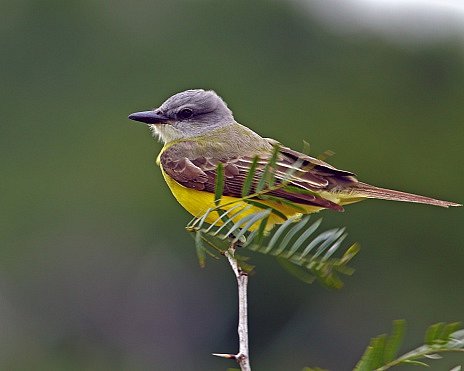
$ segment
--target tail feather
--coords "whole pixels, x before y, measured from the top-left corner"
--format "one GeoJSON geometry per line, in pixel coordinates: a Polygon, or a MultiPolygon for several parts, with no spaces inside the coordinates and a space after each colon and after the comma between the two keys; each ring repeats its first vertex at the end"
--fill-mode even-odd
{"type": "Polygon", "coordinates": [[[358,182],[352,189],[354,193],[362,195],[368,198],[381,199],[426,204],[438,206],[447,208],[451,206],[455,207],[463,205],[457,203],[434,199],[432,198],[409,193],[393,190],[378,187],[367,184],[366,183],[358,182]]]}

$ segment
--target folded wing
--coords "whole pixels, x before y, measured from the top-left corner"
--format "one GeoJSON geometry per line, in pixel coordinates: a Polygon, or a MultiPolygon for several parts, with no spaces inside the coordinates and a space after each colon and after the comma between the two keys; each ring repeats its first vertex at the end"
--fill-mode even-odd
{"type": "MultiPolygon", "coordinates": [[[[284,147],[279,147],[279,153],[273,173],[276,185],[284,181],[299,191],[294,192],[281,188],[268,193],[270,195],[279,197],[295,203],[331,209],[338,211],[344,211],[341,206],[319,195],[323,191],[328,191],[341,184],[345,185],[357,182],[353,173],[337,169],[319,160],[284,147]]],[[[176,181],[186,187],[208,192],[214,193],[216,170],[219,162],[224,163],[224,195],[241,198],[243,185],[252,165],[254,158],[250,156],[236,156],[217,158],[202,156],[191,159],[177,155],[178,151],[167,150],[160,156],[161,164],[165,172],[176,181]]],[[[262,177],[265,167],[269,163],[272,153],[260,155],[254,174],[252,192],[262,177]]]]}

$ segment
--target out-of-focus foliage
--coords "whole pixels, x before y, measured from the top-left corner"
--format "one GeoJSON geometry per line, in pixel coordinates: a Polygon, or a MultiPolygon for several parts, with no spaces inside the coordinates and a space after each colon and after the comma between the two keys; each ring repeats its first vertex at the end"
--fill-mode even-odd
{"type": "MultiPolygon", "coordinates": [[[[464,54],[461,39],[428,44],[395,44],[366,32],[334,34],[308,12],[291,2],[263,1],[55,1],[22,0],[0,4],[0,101],[2,116],[0,139],[1,162],[0,225],[0,369],[114,370],[175,369],[207,370],[224,368],[223,362],[207,355],[211,351],[235,347],[235,281],[226,264],[212,262],[203,270],[198,269],[191,239],[182,229],[190,217],[173,199],[153,161],[161,146],[155,143],[144,126],[127,120],[127,114],[159,105],[167,97],[186,88],[212,88],[225,98],[238,121],[265,135],[299,149],[306,138],[314,156],[330,148],[338,153],[329,161],[339,168],[354,171],[363,182],[463,202],[464,54]]],[[[356,261],[356,273],[338,293],[299,283],[267,259],[252,258],[260,268],[250,279],[251,362],[260,369],[299,369],[311,363],[334,371],[349,368],[360,358],[367,338],[385,328],[392,318],[406,318],[411,327],[404,345],[410,349],[424,327],[433,322],[462,320],[463,209],[447,209],[380,201],[368,201],[347,207],[345,213],[323,212],[325,227],[344,225],[365,248],[356,261]]],[[[455,366],[459,358],[445,357],[436,367],[455,366]]]]}
{"type": "Polygon", "coordinates": [[[355,371],[384,371],[393,367],[403,364],[428,367],[431,360],[437,360],[442,358],[442,353],[460,352],[464,352],[464,330],[460,329],[461,325],[457,322],[447,324],[443,323],[438,323],[429,327],[426,333],[425,340],[425,344],[417,348],[402,355],[398,355],[399,349],[403,340],[405,331],[405,321],[399,320],[393,322],[393,328],[391,336],[382,335],[372,339],[361,359],[355,367],[355,371]]]}

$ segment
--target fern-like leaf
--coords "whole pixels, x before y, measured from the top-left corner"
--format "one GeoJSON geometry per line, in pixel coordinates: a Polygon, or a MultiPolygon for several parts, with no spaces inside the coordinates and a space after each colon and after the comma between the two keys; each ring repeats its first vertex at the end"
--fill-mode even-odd
{"type": "Polygon", "coordinates": [[[240,242],[244,248],[257,253],[276,257],[281,265],[293,275],[299,278],[304,282],[311,283],[317,279],[327,287],[338,288],[343,286],[340,275],[349,275],[353,273],[353,269],[347,265],[360,249],[356,243],[350,247],[339,257],[333,257],[346,236],[343,229],[332,229],[324,232],[312,238],[317,228],[321,224],[320,219],[311,224],[309,215],[301,219],[289,219],[279,226],[270,235],[266,234],[266,228],[267,220],[272,213],[272,209],[266,209],[239,217],[234,222],[228,215],[223,214],[223,224],[219,226],[212,225],[201,228],[202,222],[194,223],[193,231],[197,234],[201,234],[203,243],[207,241],[209,246],[214,246],[214,250],[224,252],[231,243],[240,242]],[[225,224],[231,226],[225,233],[217,233],[223,229],[225,224]]]}
{"type": "Polygon", "coordinates": [[[223,163],[220,162],[217,166],[215,181],[215,198],[214,200],[216,207],[219,206],[222,196],[224,188],[224,167],[223,163]]]}
{"type": "Polygon", "coordinates": [[[401,345],[405,330],[405,320],[398,320],[393,322],[392,336],[382,335],[372,339],[369,345],[354,370],[357,371],[384,371],[401,364],[409,364],[429,367],[428,361],[443,358],[439,353],[452,352],[464,352],[464,330],[459,330],[460,326],[458,322],[448,323],[438,323],[431,326],[427,329],[425,337],[425,344],[398,357],[398,352],[401,345]]]}
{"type": "Polygon", "coordinates": [[[275,173],[276,165],[280,150],[280,145],[275,145],[271,157],[268,162],[265,166],[259,181],[256,187],[256,192],[259,192],[267,188],[271,188],[274,184],[275,178],[275,173]]]}
{"type": "Polygon", "coordinates": [[[252,187],[253,179],[255,175],[259,158],[258,156],[255,156],[251,164],[248,172],[243,184],[242,189],[242,197],[244,197],[248,196],[250,192],[252,187]]]}
{"type": "Polygon", "coordinates": [[[294,163],[278,182],[275,178],[275,171],[279,153],[279,147],[275,146],[271,157],[263,168],[258,156],[254,159],[242,187],[242,197],[226,204],[221,202],[224,185],[224,165],[220,163],[217,168],[215,187],[215,205],[199,217],[193,218],[187,226],[188,231],[196,234],[195,238],[197,253],[200,265],[204,266],[207,254],[214,256],[217,251],[224,253],[230,245],[238,243],[246,249],[259,253],[276,257],[281,265],[292,274],[308,284],[317,280],[329,287],[336,288],[342,287],[341,274],[348,275],[353,274],[353,269],[347,265],[360,248],[356,243],[350,247],[339,257],[335,257],[347,235],[344,228],[336,228],[314,235],[321,223],[320,219],[310,224],[310,216],[298,216],[306,210],[297,203],[269,194],[275,190],[284,189],[289,192],[314,193],[289,185],[293,175],[302,165],[302,161],[294,163]],[[271,216],[282,219],[282,224],[278,225],[269,234],[268,221],[271,216]],[[295,209],[295,216],[290,218],[279,209],[278,204],[295,209]]]}

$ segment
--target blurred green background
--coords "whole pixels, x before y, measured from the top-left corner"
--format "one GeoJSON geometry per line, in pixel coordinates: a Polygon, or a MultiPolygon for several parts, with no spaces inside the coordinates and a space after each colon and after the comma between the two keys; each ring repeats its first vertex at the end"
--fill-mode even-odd
{"type": "MultiPolygon", "coordinates": [[[[126,119],[129,113],[155,107],[172,94],[188,88],[213,88],[228,102],[238,121],[265,135],[301,150],[303,138],[310,142],[314,156],[330,148],[338,154],[328,161],[340,168],[353,171],[366,182],[455,201],[463,202],[464,110],[464,50],[462,37],[441,37],[431,43],[422,38],[398,41],[366,29],[351,30],[329,26],[300,2],[256,1],[45,1],[24,0],[0,3],[1,206],[0,285],[0,370],[223,370],[234,363],[212,357],[209,353],[236,351],[236,289],[233,275],[224,261],[210,261],[205,270],[198,267],[192,239],[183,229],[190,218],[169,193],[153,160],[162,146],[152,139],[147,128],[126,119]]],[[[318,366],[335,370],[351,370],[371,337],[389,330],[392,319],[405,318],[409,323],[407,347],[419,345],[426,327],[434,322],[464,320],[463,249],[463,210],[372,200],[348,207],[345,213],[323,212],[323,227],[347,226],[351,241],[359,241],[364,248],[353,263],[357,271],[341,291],[330,291],[317,284],[308,286],[292,278],[271,259],[253,256],[257,268],[250,284],[251,358],[256,370],[299,370],[304,366],[318,366]]],[[[464,363],[462,355],[435,362],[436,370],[464,363]]]]}

